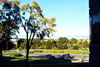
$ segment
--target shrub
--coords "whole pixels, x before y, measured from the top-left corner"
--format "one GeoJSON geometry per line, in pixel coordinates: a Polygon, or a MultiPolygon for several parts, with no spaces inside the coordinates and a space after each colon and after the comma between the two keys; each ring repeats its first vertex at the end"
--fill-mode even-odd
{"type": "Polygon", "coordinates": [[[43,53],[49,53],[49,51],[45,51],[47,50],[43,51],[43,53]]]}
{"type": "Polygon", "coordinates": [[[39,49],[46,49],[46,46],[40,46],[39,49]]]}
{"type": "Polygon", "coordinates": [[[80,45],[77,44],[73,46],[74,51],[75,50],[79,50],[81,48],[80,45]]]}
{"type": "Polygon", "coordinates": [[[17,49],[22,50],[24,49],[20,47],[17,49]]]}

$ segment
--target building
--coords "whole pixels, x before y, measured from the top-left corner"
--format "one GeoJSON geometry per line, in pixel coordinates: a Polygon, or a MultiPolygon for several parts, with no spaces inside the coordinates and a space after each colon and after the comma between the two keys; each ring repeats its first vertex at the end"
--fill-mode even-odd
{"type": "Polygon", "coordinates": [[[90,21],[91,32],[90,39],[91,40],[90,47],[90,61],[89,59],[90,63],[90,67],[100,67],[100,0],[89,0],[89,5],[90,11],[89,9],[90,21]]]}

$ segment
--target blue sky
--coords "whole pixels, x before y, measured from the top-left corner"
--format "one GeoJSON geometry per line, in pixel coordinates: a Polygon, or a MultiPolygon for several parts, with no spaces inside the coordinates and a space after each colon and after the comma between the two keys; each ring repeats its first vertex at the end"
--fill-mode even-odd
{"type": "MultiPolygon", "coordinates": [[[[37,3],[38,1],[38,3],[43,11],[44,16],[48,18],[50,18],[55,17],[56,19],[56,24],[57,26],[55,28],[57,32],[55,34],[54,32],[54,36],[49,37],[51,38],[55,38],[56,39],[60,37],[64,37],[73,38],[71,37],[78,38],[85,38],[85,39],[89,38],[89,7],[88,0],[35,0],[37,3]]],[[[33,0],[21,0],[21,5],[25,4],[26,3],[30,3],[31,5],[33,0]]],[[[18,35],[20,39],[21,38],[25,37],[25,34],[23,30],[22,29],[20,30],[21,34],[18,35]]]]}

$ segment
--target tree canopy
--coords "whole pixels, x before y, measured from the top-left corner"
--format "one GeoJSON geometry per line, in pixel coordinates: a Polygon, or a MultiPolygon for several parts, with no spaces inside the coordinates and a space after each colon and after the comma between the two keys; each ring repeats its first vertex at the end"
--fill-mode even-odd
{"type": "Polygon", "coordinates": [[[21,21],[20,16],[20,10],[18,5],[15,5],[19,3],[20,2],[15,2],[11,4],[10,2],[5,2],[4,4],[3,2],[2,8],[0,10],[0,27],[3,27],[0,29],[2,36],[2,38],[11,38],[11,36],[16,36],[16,32],[20,32],[18,31],[19,29],[19,24],[21,23],[20,19],[21,21]],[[14,3],[15,3],[15,4],[14,5],[14,3]]]}

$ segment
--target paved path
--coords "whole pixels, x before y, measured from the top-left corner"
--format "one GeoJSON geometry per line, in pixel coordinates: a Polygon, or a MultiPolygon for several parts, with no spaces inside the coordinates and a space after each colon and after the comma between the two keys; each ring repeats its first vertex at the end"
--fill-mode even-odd
{"type": "MultiPolygon", "coordinates": [[[[55,56],[56,57],[60,57],[66,54],[64,53],[30,53],[29,56],[29,58],[38,58],[45,59],[45,56],[48,55],[55,56]]],[[[89,62],[89,55],[82,55],[74,54],[70,54],[71,57],[75,57],[72,59],[72,62],[83,62],[84,59],[84,62],[89,62]]],[[[23,52],[22,53],[25,57],[26,54],[23,52]]]]}

